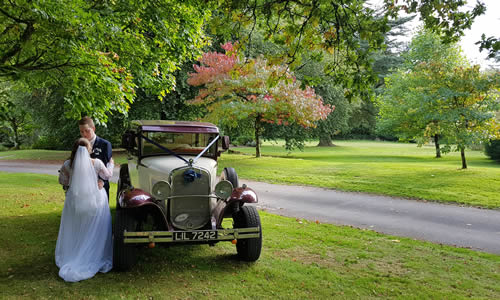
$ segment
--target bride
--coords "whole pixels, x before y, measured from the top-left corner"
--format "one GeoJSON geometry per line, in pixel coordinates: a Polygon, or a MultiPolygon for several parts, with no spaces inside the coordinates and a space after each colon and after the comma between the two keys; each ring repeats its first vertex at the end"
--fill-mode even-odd
{"type": "Polygon", "coordinates": [[[112,267],[112,253],[111,218],[106,191],[98,186],[98,175],[107,181],[112,175],[114,166],[112,158],[107,167],[98,159],[91,159],[89,154],[91,150],[90,142],[84,138],[80,138],[74,143],[70,159],[65,161],[60,171],[59,182],[64,186],[69,186],[66,195],[55,252],[56,265],[60,268],[59,276],[69,282],[75,282],[93,277],[98,272],[107,273],[112,267]]]}

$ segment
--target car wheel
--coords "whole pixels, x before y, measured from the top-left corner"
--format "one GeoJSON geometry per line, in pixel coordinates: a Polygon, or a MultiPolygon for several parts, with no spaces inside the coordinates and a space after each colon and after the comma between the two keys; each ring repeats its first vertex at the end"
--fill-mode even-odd
{"type": "MultiPolygon", "coordinates": [[[[221,180],[227,180],[231,182],[233,186],[233,188],[237,188],[239,185],[238,176],[234,168],[228,167],[229,168],[224,168],[224,169],[221,175],[221,180]]],[[[230,207],[225,211],[227,212],[226,216],[230,216],[238,211],[241,207],[242,203],[240,202],[233,202],[230,207]]]]}
{"type": "Polygon", "coordinates": [[[262,245],[262,229],[259,215],[257,209],[253,206],[242,206],[239,211],[235,213],[233,218],[234,224],[234,228],[240,228],[259,227],[259,238],[243,239],[237,240],[236,246],[237,250],[238,256],[241,260],[248,261],[256,261],[260,257],[262,245]]]}
{"type": "Polygon", "coordinates": [[[224,168],[223,172],[221,175],[221,179],[223,179],[227,180],[231,182],[233,186],[233,188],[237,188],[239,183],[238,180],[238,176],[234,168],[228,167],[229,168],[224,168]]]}
{"type": "Polygon", "coordinates": [[[119,202],[120,192],[125,188],[129,186],[130,186],[130,181],[128,169],[128,165],[124,165],[120,166],[119,177],[117,185],[116,202],[116,210],[121,209],[119,202]]]}
{"type": "Polygon", "coordinates": [[[135,264],[137,256],[137,249],[135,245],[129,244],[124,244],[124,236],[123,234],[125,230],[130,231],[136,231],[137,223],[134,217],[130,215],[127,211],[123,210],[117,210],[115,216],[114,236],[113,251],[113,267],[117,270],[124,271],[129,269],[135,264]]]}

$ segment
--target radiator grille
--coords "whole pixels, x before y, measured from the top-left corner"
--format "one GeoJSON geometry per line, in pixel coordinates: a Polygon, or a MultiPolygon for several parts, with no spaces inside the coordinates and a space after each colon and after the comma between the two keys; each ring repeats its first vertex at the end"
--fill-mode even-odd
{"type": "Polygon", "coordinates": [[[210,199],[208,196],[210,193],[210,178],[209,173],[202,169],[186,167],[172,171],[171,176],[172,196],[176,196],[170,199],[170,215],[174,226],[185,230],[202,228],[210,219],[210,199]],[[193,170],[196,174],[194,176],[185,175],[187,171],[192,173],[193,170]],[[190,182],[189,177],[194,179],[190,182]]]}

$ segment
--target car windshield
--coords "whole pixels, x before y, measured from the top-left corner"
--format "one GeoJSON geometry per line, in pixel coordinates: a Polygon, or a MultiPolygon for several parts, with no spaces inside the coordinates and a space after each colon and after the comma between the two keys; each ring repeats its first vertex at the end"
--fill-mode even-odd
{"type": "MultiPolygon", "coordinates": [[[[205,148],[218,134],[196,133],[181,133],[159,132],[144,132],[144,134],[147,138],[164,147],[178,154],[189,155],[197,155],[202,152],[205,148]]],[[[142,156],[155,155],[164,155],[169,153],[144,139],[142,141],[142,156]]],[[[216,142],[214,145],[208,149],[203,156],[215,156],[216,152],[216,142]]]]}

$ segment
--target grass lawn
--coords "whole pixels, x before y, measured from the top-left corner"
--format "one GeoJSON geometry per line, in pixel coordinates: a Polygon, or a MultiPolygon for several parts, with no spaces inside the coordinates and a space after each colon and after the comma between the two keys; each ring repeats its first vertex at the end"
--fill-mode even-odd
{"type": "Polygon", "coordinates": [[[468,169],[462,171],[459,153],[449,153],[438,159],[434,158],[434,147],[418,147],[414,144],[368,141],[338,141],[335,147],[315,147],[316,143],[311,143],[305,147],[304,152],[296,151],[289,153],[280,145],[265,143],[261,151],[264,156],[258,159],[252,156],[255,152],[255,148],[241,147],[232,149],[247,155],[223,154],[220,166],[234,166],[240,177],[266,182],[317,186],[347,191],[356,191],[395,196],[464,204],[489,208],[500,208],[500,164],[491,161],[480,151],[466,151],[468,169]]]}
{"type": "MultiPolygon", "coordinates": [[[[263,157],[257,159],[252,156],[255,152],[254,148],[244,147],[232,148],[242,154],[223,154],[220,160],[220,169],[227,166],[234,167],[240,177],[260,181],[298,185],[309,185],[348,191],[355,191],[443,202],[451,202],[488,208],[500,208],[500,164],[491,161],[480,151],[467,151],[466,156],[469,168],[465,170],[460,169],[461,165],[459,153],[449,153],[438,159],[434,158],[434,147],[425,146],[420,148],[414,144],[368,141],[338,141],[335,147],[315,147],[316,143],[308,143],[303,152],[297,151],[289,153],[279,144],[265,143],[262,149],[263,157]]],[[[60,151],[30,150],[0,152],[0,159],[65,160],[70,152],[60,151]]],[[[126,157],[122,151],[114,155],[116,163],[126,163],[126,157]]]]}
{"type": "MultiPolygon", "coordinates": [[[[264,236],[262,257],[255,263],[246,263],[236,260],[234,246],[229,243],[219,243],[214,248],[207,245],[144,248],[138,265],[131,272],[99,274],[93,278],[79,283],[66,283],[57,276],[58,270],[54,263],[54,251],[63,204],[64,195],[54,175],[0,173],[0,299],[48,298],[67,299],[123,298],[216,299],[285,299],[372,298],[376,297],[408,299],[435,298],[463,299],[468,297],[490,299],[498,299],[500,295],[500,256],[380,234],[370,231],[310,222],[277,216],[261,211],[264,236]]],[[[110,195],[113,200],[116,187],[112,186],[110,195]]],[[[113,210],[114,201],[110,201],[113,210]]]]}

